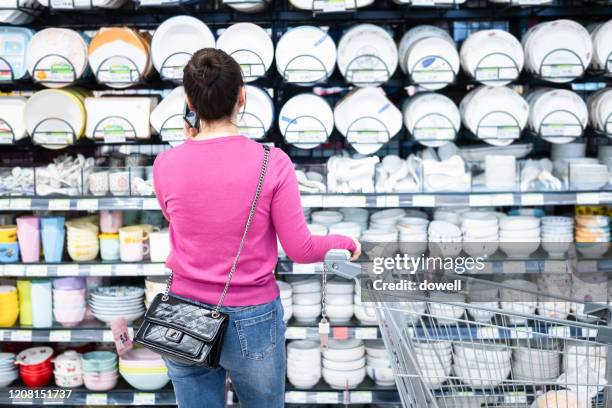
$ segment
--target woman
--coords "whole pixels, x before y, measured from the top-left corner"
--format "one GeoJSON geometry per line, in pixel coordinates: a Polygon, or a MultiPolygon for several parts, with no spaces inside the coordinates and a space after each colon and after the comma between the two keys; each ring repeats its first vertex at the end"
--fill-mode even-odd
{"type": "MultiPolygon", "coordinates": [[[[204,49],[195,53],[185,68],[183,81],[188,108],[200,118],[199,130],[187,126],[185,143],[158,156],[154,165],[155,190],[163,213],[170,223],[171,253],[166,264],[174,273],[171,294],[210,305],[217,305],[238,249],[260,174],[264,153],[261,145],[239,134],[236,123],[239,111],[247,102],[240,66],[222,50],[204,49]]],[[[220,369],[211,369],[187,365],[171,360],[166,361],[180,408],[224,408],[226,373],[230,376],[242,408],[274,408],[284,406],[285,363],[285,327],[279,293],[273,272],[277,261],[277,235],[287,255],[297,263],[321,262],[330,249],[348,249],[355,259],[361,253],[358,242],[340,235],[312,236],[307,227],[301,205],[297,180],[290,158],[280,149],[272,148],[258,205],[222,310],[230,316],[220,359],[220,369]]]]}

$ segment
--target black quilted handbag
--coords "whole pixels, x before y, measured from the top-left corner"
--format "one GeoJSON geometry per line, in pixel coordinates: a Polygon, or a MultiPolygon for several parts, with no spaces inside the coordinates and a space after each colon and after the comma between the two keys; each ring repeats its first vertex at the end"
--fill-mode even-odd
{"type": "Polygon", "coordinates": [[[227,281],[218,303],[215,308],[209,307],[173,296],[169,292],[172,280],[172,273],[167,282],[165,291],[156,296],[145,314],[143,323],[137,332],[134,341],[160,354],[183,363],[213,368],[218,366],[225,332],[227,328],[229,316],[220,311],[227,293],[249,231],[261,193],[269,158],[269,147],[264,145],[264,157],[257,188],[238,250],[229,273],[227,281]]]}

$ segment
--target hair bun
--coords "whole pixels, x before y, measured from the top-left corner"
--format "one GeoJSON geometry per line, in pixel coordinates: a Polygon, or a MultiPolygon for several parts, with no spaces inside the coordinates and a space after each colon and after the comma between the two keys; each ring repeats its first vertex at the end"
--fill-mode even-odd
{"type": "Polygon", "coordinates": [[[208,58],[204,58],[200,61],[200,65],[197,67],[197,71],[196,75],[202,79],[202,86],[212,86],[218,79],[221,75],[220,63],[212,56],[208,56],[208,58]]]}

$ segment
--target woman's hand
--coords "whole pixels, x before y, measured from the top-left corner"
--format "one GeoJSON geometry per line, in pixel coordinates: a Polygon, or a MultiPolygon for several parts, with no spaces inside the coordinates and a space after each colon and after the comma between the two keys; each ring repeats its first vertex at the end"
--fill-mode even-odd
{"type": "Polygon", "coordinates": [[[191,139],[197,136],[198,134],[198,130],[190,126],[186,123],[184,123],[184,131],[183,131],[185,139],[191,139]]]}
{"type": "Polygon", "coordinates": [[[356,261],[361,255],[361,245],[359,241],[357,239],[353,238],[354,244],[355,242],[356,247],[355,251],[352,252],[352,255],[350,259],[352,261],[356,261]]]}

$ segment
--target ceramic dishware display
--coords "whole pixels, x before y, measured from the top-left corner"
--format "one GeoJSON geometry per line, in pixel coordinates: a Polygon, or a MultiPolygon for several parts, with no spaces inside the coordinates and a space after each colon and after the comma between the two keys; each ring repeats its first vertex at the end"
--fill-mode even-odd
{"type": "Polygon", "coordinates": [[[82,354],[83,380],[86,389],[94,391],[107,391],[112,389],[116,386],[119,377],[117,361],[117,356],[114,352],[106,351],[95,351],[82,354]]]}
{"type": "Polygon", "coordinates": [[[112,88],[126,88],[142,81],[152,72],[152,63],[150,55],[150,36],[135,29],[124,27],[102,27],[98,31],[89,45],[88,52],[89,63],[92,71],[96,77],[97,81],[112,88]]]}
{"type": "Polygon", "coordinates": [[[461,117],[458,108],[451,99],[443,95],[432,93],[420,93],[413,97],[406,100],[402,107],[403,118],[404,124],[414,139],[424,146],[435,147],[441,146],[455,139],[457,133],[461,125],[461,117]]]}
{"type": "Polygon", "coordinates": [[[381,27],[370,24],[360,24],[352,27],[343,34],[338,44],[337,55],[337,63],[339,71],[348,82],[358,86],[378,86],[386,82],[394,73],[398,64],[398,52],[397,47],[391,35],[381,27]]]}
{"type": "Polygon", "coordinates": [[[462,230],[456,225],[447,221],[435,220],[430,222],[428,227],[429,247],[429,251],[446,257],[451,256],[456,256],[462,251],[462,230]]]}
{"type": "Polygon", "coordinates": [[[150,122],[155,131],[159,134],[162,140],[166,141],[173,145],[180,143],[184,140],[183,129],[184,123],[182,115],[183,115],[185,101],[184,88],[181,86],[174,89],[164,97],[158,105],[153,110],[150,117],[150,122]]]}
{"type": "Polygon", "coordinates": [[[99,228],[96,223],[86,220],[72,220],[65,223],[67,231],[67,247],[69,256],[73,261],[80,262],[90,261],[96,258],[98,254],[100,245],[98,240],[99,228]]]}
{"type": "Polygon", "coordinates": [[[537,284],[528,280],[520,279],[508,279],[503,281],[504,286],[500,288],[500,304],[501,308],[504,312],[509,314],[506,318],[511,325],[523,325],[528,320],[524,317],[512,313],[527,314],[534,315],[537,307],[537,284]]]}
{"type": "Polygon", "coordinates": [[[295,96],[285,102],[280,111],[278,119],[279,128],[286,141],[301,149],[312,149],[327,141],[334,128],[334,117],[333,112],[326,100],[321,97],[314,94],[304,93],[295,96]]]}
{"type": "Polygon", "coordinates": [[[87,114],[87,124],[85,134],[87,138],[109,141],[118,141],[140,139],[149,139],[151,136],[151,128],[149,120],[152,109],[155,107],[157,99],[149,97],[114,97],[107,96],[103,97],[94,97],[85,99],[85,106],[87,114]]]}
{"type": "Polygon", "coordinates": [[[444,383],[451,372],[452,366],[452,346],[451,342],[445,341],[436,341],[432,342],[415,342],[414,355],[419,365],[420,373],[425,385],[431,389],[438,389],[444,383]]]}
{"type": "Polygon", "coordinates": [[[37,279],[31,281],[30,289],[31,293],[32,321],[32,326],[36,328],[48,328],[52,326],[53,322],[53,310],[52,306],[53,302],[52,287],[51,281],[47,279],[37,279]]]}
{"type": "Polygon", "coordinates": [[[89,305],[94,316],[99,320],[108,324],[117,318],[121,317],[126,319],[129,324],[140,318],[145,313],[144,302],[144,291],[142,288],[126,286],[108,286],[104,287],[99,287],[92,291],[89,297],[89,305]]]}
{"type": "Polygon", "coordinates": [[[454,325],[458,323],[464,315],[466,310],[464,305],[466,296],[460,293],[440,292],[436,291],[437,292],[431,292],[431,298],[436,300],[428,303],[428,308],[432,317],[434,317],[439,325],[454,325]]]}
{"type": "Polygon", "coordinates": [[[419,25],[407,31],[402,38],[399,45],[399,65],[403,72],[409,75],[412,81],[425,89],[434,90],[443,88],[454,81],[460,67],[459,55],[454,40],[446,31],[438,27],[429,25],[419,25]]]}
{"type": "Polygon", "coordinates": [[[145,306],[148,308],[150,304],[153,300],[157,294],[164,292],[166,285],[168,279],[164,276],[150,276],[145,279],[145,293],[144,291],[145,299],[145,306]]]}
{"type": "Polygon", "coordinates": [[[116,211],[108,210],[101,210],[100,213],[100,219],[99,223],[101,232],[107,234],[114,234],[118,233],[120,229],[123,225],[123,211],[114,210],[116,211]]]}
{"type": "Polygon", "coordinates": [[[569,82],[582,75],[591,62],[593,54],[593,44],[588,31],[579,23],[569,20],[556,20],[539,23],[528,30],[522,38],[522,44],[525,55],[525,68],[532,74],[551,82],[562,83],[569,82]]]}
{"type": "Polygon", "coordinates": [[[23,216],[17,218],[17,235],[21,254],[22,262],[28,263],[37,262],[40,257],[40,221],[39,217],[33,216],[23,216]]]}
{"type": "Polygon", "coordinates": [[[243,1],[233,1],[225,2],[224,4],[233,9],[240,12],[247,13],[256,13],[261,11],[265,9],[269,4],[271,0],[263,0],[254,2],[249,0],[243,1]]]}
{"type": "Polygon", "coordinates": [[[593,68],[599,71],[605,71],[608,76],[612,73],[612,45],[609,40],[610,36],[612,36],[612,20],[609,20],[604,23],[595,24],[590,32],[593,44],[593,55],[592,64],[593,68]]]}
{"type": "Polygon", "coordinates": [[[0,387],[7,387],[13,383],[19,376],[19,371],[17,366],[15,365],[16,355],[12,353],[4,352],[0,352],[0,387]]]}
{"type": "Polygon", "coordinates": [[[39,2],[35,0],[19,0],[9,6],[11,6],[0,11],[0,23],[18,25],[28,24],[33,21],[36,16],[39,15],[40,11],[38,7],[39,2]]]}
{"type": "Polygon", "coordinates": [[[275,55],[276,69],[287,82],[302,85],[324,82],[333,72],[336,64],[336,46],[332,38],[321,28],[313,26],[299,26],[289,30],[281,36],[276,46],[275,55]]]}
{"type": "Polygon", "coordinates": [[[264,76],[272,64],[274,56],[274,47],[269,34],[264,29],[257,25],[252,23],[238,23],[232,25],[223,31],[217,40],[217,48],[224,51],[235,59],[241,67],[244,80],[250,82],[264,76]]]}
{"type": "Polygon", "coordinates": [[[381,340],[371,340],[365,342],[366,358],[366,370],[367,374],[377,385],[385,387],[395,385],[395,379],[391,365],[391,362],[383,341],[381,340]]]}
{"type": "Polygon", "coordinates": [[[70,277],[68,278],[61,278],[53,280],[53,313],[55,320],[65,327],[73,327],[78,325],[85,317],[87,304],[85,283],[85,279],[81,277],[70,277]]]}
{"type": "Polygon", "coordinates": [[[486,387],[493,387],[502,383],[508,376],[511,370],[511,350],[503,345],[499,345],[494,343],[483,343],[474,345],[466,344],[467,345],[457,344],[453,345],[454,350],[453,369],[455,375],[468,385],[479,388],[486,387]]]}
{"type": "Polygon", "coordinates": [[[166,262],[171,250],[169,229],[162,229],[164,230],[150,232],[149,234],[150,256],[151,262],[166,262]]]}
{"type": "Polygon", "coordinates": [[[573,241],[574,220],[570,217],[554,216],[541,217],[541,238],[542,248],[553,258],[563,258],[573,241]]]}
{"type": "MultiPolygon", "coordinates": [[[[31,290],[31,281],[21,279],[17,281],[17,285],[19,305],[18,304],[19,320],[20,325],[25,326],[32,326],[32,313],[31,290]]],[[[6,310],[15,310],[12,305],[11,308],[7,308],[6,310]]]]}
{"type": "Polygon", "coordinates": [[[323,211],[316,211],[311,214],[311,219],[314,224],[318,224],[326,226],[329,226],[343,221],[343,214],[338,211],[331,210],[327,211],[325,210],[323,211]]]}
{"type": "Polygon", "coordinates": [[[126,382],[136,389],[144,391],[153,391],[163,388],[170,380],[168,376],[168,370],[160,355],[144,348],[133,349],[123,354],[119,359],[119,372],[126,382]]]}
{"type": "Polygon", "coordinates": [[[259,87],[248,85],[246,87],[246,103],[244,107],[238,114],[238,126],[241,133],[252,139],[257,140],[263,138],[269,130],[272,124],[274,117],[274,106],[271,98],[267,91],[259,87]]]}
{"type": "Polygon", "coordinates": [[[32,347],[21,351],[17,356],[15,362],[19,367],[19,374],[21,379],[27,387],[42,387],[47,385],[53,377],[53,369],[51,361],[53,353],[53,349],[50,347],[32,347]]]}
{"type": "Polygon", "coordinates": [[[609,250],[611,238],[610,218],[603,215],[581,215],[575,217],[575,240],[577,250],[584,256],[590,258],[599,258],[609,250]]]}
{"type": "Polygon", "coordinates": [[[544,346],[535,346],[533,342],[523,341],[517,341],[519,347],[513,350],[512,355],[512,379],[519,380],[537,381],[543,383],[554,381],[558,378],[561,373],[561,356],[564,354],[552,346],[560,347],[556,342],[552,342],[544,346]]]}
{"type": "Polygon", "coordinates": [[[69,350],[59,355],[55,356],[52,360],[54,367],[54,372],[55,382],[58,386],[66,388],[75,388],[83,385],[83,377],[82,358],[80,354],[73,350],[69,350]]]}
{"type": "Polygon", "coordinates": [[[0,81],[10,81],[19,80],[25,77],[28,73],[26,63],[26,49],[35,31],[21,27],[2,27],[0,30],[0,81]]]}
{"type": "Polygon", "coordinates": [[[286,324],[290,320],[293,315],[292,296],[292,288],[291,284],[283,281],[277,280],[277,284],[279,288],[281,301],[283,308],[283,320],[286,324]]]}
{"type": "Polygon", "coordinates": [[[423,218],[412,216],[405,216],[398,219],[396,226],[399,232],[399,249],[401,254],[406,254],[410,256],[419,256],[427,249],[429,220],[423,218]]]}
{"type": "MultiPolygon", "coordinates": [[[[27,99],[19,96],[2,96],[0,99],[0,140],[3,143],[11,143],[25,138],[27,135],[24,119],[24,111],[27,99]]],[[[0,58],[0,72],[2,72],[2,61],[0,58]]]]}
{"type": "Polygon", "coordinates": [[[17,225],[2,225],[0,228],[0,263],[13,263],[18,262],[19,258],[19,252],[20,246],[17,239],[17,225]]]}
{"type": "Polygon", "coordinates": [[[215,48],[215,39],[213,34],[206,24],[199,20],[193,17],[185,15],[180,15],[168,19],[158,26],[153,36],[151,44],[151,57],[156,70],[159,72],[162,78],[178,82],[182,82],[183,74],[183,69],[193,54],[197,51],[204,48],[215,48]]]}
{"type": "Polygon", "coordinates": [[[499,220],[499,236],[500,248],[508,257],[515,258],[526,258],[538,249],[540,245],[541,236],[540,219],[532,216],[509,216],[499,220]]]}
{"type": "Polygon", "coordinates": [[[485,159],[485,185],[488,191],[513,191],[517,184],[517,165],[515,156],[499,155],[488,155],[485,159]]]}
{"type": "Polygon", "coordinates": [[[587,104],[589,113],[589,125],[599,132],[603,133],[609,137],[612,137],[612,90],[609,88],[604,88],[590,95],[587,100],[587,104]]]}
{"type": "Polygon", "coordinates": [[[587,106],[581,97],[577,94],[568,90],[548,88],[541,88],[527,95],[526,99],[529,104],[530,110],[528,125],[530,129],[545,140],[551,143],[567,143],[571,142],[576,138],[582,136],[583,131],[587,124],[589,115],[587,110],[587,106]]]}
{"type": "Polygon", "coordinates": [[[362,340],[353,339],[349,340],[336,340],[330,339],[328,345],[328,349],[323,351],[322,366],[323,364],[322,375],[325,381],[334,389],[349,389],[356,388],[364,379],[366,375],[365,364],[365,348],[362,340]]]}
{"type": "MultiPolygon", "coordinates": [[[[318,5],[315,0],[290,0],[291,5],[298,9],[312,11],[316,11],[317,7],[322,7],[322,6],[318,5]]],[[[350,5],[342,5],[345,7],[355,8],[359,8],[366,7],[374,3],[374,0],[353,0],[350,5]]],[[[334,6],[332,3],[330,12],[334,10],[334,6]]],[[[323,8],[324,9],[318,11],[324,11],[327,6],[323,6],[323,8]]]]}
{"type": "Polygon", "coordinates": [[[307,279],[305,280],[299,280],[291,283],[292,291],[292,304],[293,316],[297,322],[312,323],[320,316],[321,310],[321,282],[317,279],[307,279]]]}
{"type": "Polygon", "coordinates": [[[149,255],[150,251],[149,239],[149,235],[152,231],[152,226],[144,224],[142,225],[135,225],[123,227],[119,229],[120,249],[120,257],[123,262],[139,262],[149,255]]]}
{"type": "MultiPolygon", "coordinates": [[[[353,317],[354,311],[353,298],[354,300],[354,282],[343,279],[336,279],[334,278],[327,281],[326,290],[327,299],[326,302],[326,311],[329,321],[334,324],[347,323],[353,317]]],[[[337,232],[332,232],[333,225],[330,229],[330,234],[333,234],[337,232]]]]}
{"type": "Polygon", "coordinates": [[[482,211],[471,211],[462,214],[462,218],[461,227],[463,239],[463,250],[473,257],[487,257],[495,253],[498,249],[499,231],[498,217],[489,212],[482,211]]]}
{"type": "Polygon", "coordinates": [[[40,231],[45,262],[50,263],[54,263],[61,262],[63,253],[66,231],[64,223],[65,223],[65,218],[61,216],[56,216],[52,217],[44,217],[40,219],[40,231]]]}
{"type": "Polygon", "coordinates": [[[26,65],[31,78],[49,88],[59,88],[72,84],[83,76],[88,66],[87,44],[84,37],[78,32],[71,29],[50,27],[37,32],[28,43],[26,54],[26,65]]]}
{"type": "Polygon", "coordinates": [[[287,377],[290,383],[297,388],[302,389],[308,389],[318,383],[322,374],[322,366],[320,346],[318,342],[307,340],[290,341],[287,345],[287,377]]]}
{"type": "Polygon", "coordinates": [[[8,285],[2,285],[0,288],[0,327],[9,327],[14,325],[17,320],[19,313],[19,307],[18,292],[16,287],[8,285]]]}

